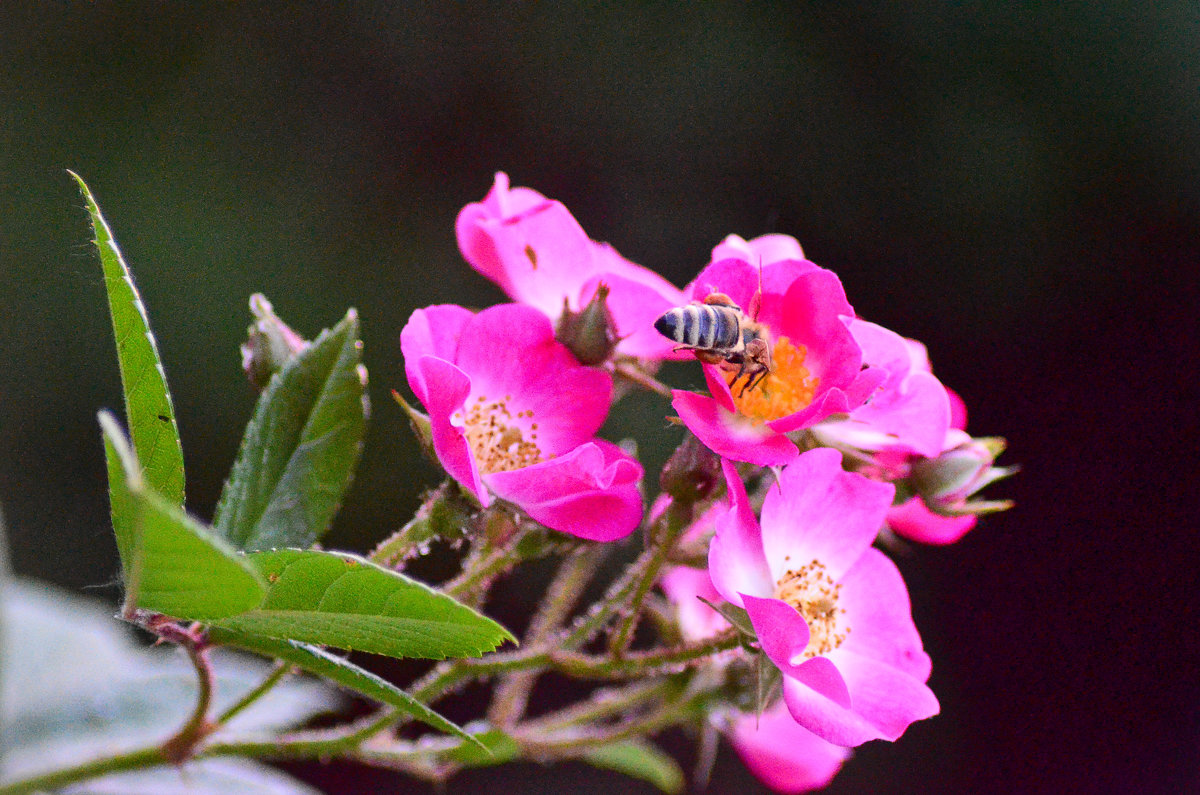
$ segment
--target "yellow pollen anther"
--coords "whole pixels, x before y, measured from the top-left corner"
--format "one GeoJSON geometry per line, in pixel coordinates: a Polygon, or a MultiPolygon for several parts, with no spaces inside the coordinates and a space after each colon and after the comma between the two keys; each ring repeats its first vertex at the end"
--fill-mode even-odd
{"type": "Polygon", "coordinates": [[[838,597],[842,586],[825,573],[825,566],[815,559],[810,563],[785,572],[776,585],[775,597],[787,603],[797,610],[805,620],[810,630],[810,640],[801,656],[806,659],[825,654],[839,647],[845,640],[851,629],[840,620],[846,609],[838,607],[838,597]]]}
{"type": "Polygon", "coordinates": [[[536,442],[537,438],[536,423],[530,424],[528,439],[522,427],[525,423],[515,424],[513,420],[524,420],[533,416],[532,411],[518,411],[515,418],[507,407],[507,399],[489,402],[482,394],[465,408],[464,429],[466,438],[482,474],[515,470],[541,462],[543,455],[536,442]]]}
{"type": "MultiPolygon", "coordinates": [[[[819,377],[812,376],[804,364],[807,352],[804,345],[793,345],[787,337],[780,337],[776,342],[772,351],[773,369],[753,389],[741,390],[733,389],[734,401],[740,413],[758,422],[766,422],[790,415],[806,407],[812,402],[819,384],[819,377]]],[[[730,381],[737,372],[733,372],[729,376],[730,381]]]]}

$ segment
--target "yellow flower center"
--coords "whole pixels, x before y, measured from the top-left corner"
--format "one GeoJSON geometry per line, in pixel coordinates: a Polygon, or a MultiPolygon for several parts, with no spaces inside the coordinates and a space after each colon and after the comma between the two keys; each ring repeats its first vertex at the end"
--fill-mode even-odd
{"type": "Polygon", "coordinates": [[[741,390],[733,389],[733,377],[736,371],[730,373],[727,377],[734,395],[734,401],[739,413],[759,423],[771,421],[794,413],[808,406],[812,401],[819,384],[819,378],[811,375],[809,370],[804,366],[807,352],[804,345],[794,346],[787,337],[779,337],[772,350],[773,369],[753,389],[741,390]]]}
{"type": "Polygon", "coordinates": [[[805,620],[810,630],[810,639],[801,656],[806,659],[825,654],[839,647],[845,640],[850,631],[849,627],[839,624],[839,620],[846,610],[838,607],[838,598],[841,587],[825,571],[825,565],[814,559],[811,563],[787,571],[777,582],[775,597],[787,603],[797,610],[805,620]]]}
{"type": "Polygon", "coordinates": [[[541,462],[544,458],[536,442],[538,424],[531,421],[534,413],[530,410],[520,411],[514,416],[507,405],[510,395],[501,400],[489,401],[487,397],[480,395],[465,408],[465,414],[460,414],[464,420],[466,438],[482,474],[515,470],[541,462]],[[526,430],[529,436],[525,438],[526,430]]]}

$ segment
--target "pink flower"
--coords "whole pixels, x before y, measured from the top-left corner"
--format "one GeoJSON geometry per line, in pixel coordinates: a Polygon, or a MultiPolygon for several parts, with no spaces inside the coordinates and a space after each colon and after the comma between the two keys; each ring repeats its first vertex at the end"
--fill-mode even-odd
{"type": "Polygon", "coordinates": [[[468,204],[459,214],[455,227],[462,256],[478,271],[501,287],[514,301],[533,306],[552,320],[558,319],[566,307],[575,312],[587,305],[602,282],[611,289],[606,302],[621,340],[617,347],[618,353],[645,358],[681,358],[671,352],[673,346],[654,331],[652,321],[668,309],[686,302],[682,292],[658,275],[627,260],[609,245],[592,241],[564,205],[526,187],[510,188],[507,175],[498,171],[492,189],[482,202],[468,204]]]}
{"type": "Polygon", "coordinates": [[[643,474],[640,464],[611,443],[593,437],[608,413],[612,379],[606,372],[582,366],[555,340],[548,318],[530,307],[508,304],[492,307],[477,314],[455,305],[432,306],[415,312],[400,335],[409,385],[430,415],[434,448],[445,470],[487,507],[492,495],[514,503],[545,526],[592,540],[607,541],[625,536],[640,524],[642,507],[637,484],[643,474]]]}
{"type": "Polygon", "coordinates": [[[725,293],[750,317],[757,305],[759,310],[751,319],[765,327],[772,351],[773,370],[753,389],[739,389],[736,396],[729,387],[735,372],[716,364],[703,366],[711,397],[686,391],[675,390],[672,404],[686,426],[714,452],[724,457],[761,465],[782,465],[797,458],[798,450],[784,434],[808,427],[835,413],[848,413],[862,405],[887,377],[886,371],[871,367],[864,369],[862,350],[844,320],[854,315],[836,275],[802,258],[765,261],[772,256],[802,256],[794,240],[772,236],[748,241],[730,237],[715,249],[714,256],[733,255],[710,264],[689,287],[690,298],[699,302],[712,293],[725,293]],[[756,258],[761,257],[761,298],[759,294],[760,265],[756,258]]]}
{"type": "MultiPolygon", "coordinates": [[[[757,716],[733,710],[714,717],[713,722],[728,738],[750,771],[774,791],[782,793],[801,793],[826,786],[851,754],[849,749],[831,744],[796,723],[782,702],[778,702],[757,716]]],[[[662,577],[661,586],[674,607],[684,637],[689,640],[702,640],[727,629],[729,625],[721,615],[700,601],[699,596],[712,603],[721,602],[721,596],[713,585],[708,572],[684,566],[676,566],[662,577]]],[[[700,518],[687,533],[701,535],[710,532],[715,515],[711,510],[700,518]]]]}
{"type": "Polygon", "coordinates": [[[851,754],[850,749],[832,744],[796,723],[783,702],[778,702],[758,716],[740,713],[733,717],[725,733],[748,769],[769,788],[778,793],[804,793],[827,786],[851,754]]]}
{"type": "Polygon", "coordinates": [[[895,487],[843,471],[839,452],[823,447],[806,453],[781,471],[777,488],[770,489],[763,505],[761,527],[755,519],[734,465],[724,462],[731,503],[729,511],[719,519],[708,559],[713,585],[731,603],[745,608],[764,652],[784,673],[783,698],[794,720],[823,739],[840,746],[855,746],[872,739],[896,740],[912,722],[938,713],[938,702],[925,683],[932,667],[911,618],[907,589],[893,562],[871,546],[891,503],[895,487]]]}

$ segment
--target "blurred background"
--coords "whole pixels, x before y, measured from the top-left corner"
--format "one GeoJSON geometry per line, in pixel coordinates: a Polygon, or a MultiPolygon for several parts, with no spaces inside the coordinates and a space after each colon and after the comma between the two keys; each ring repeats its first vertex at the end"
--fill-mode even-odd
{"type": "MultiPolygon", "coordinates": [[[[503,297],[458,255],[452,223],[460,206],[484,197],[496,169],[567,204],[592,237],[683,285],[725,234],[792,233],[814,261],[839,273],[858,314],[928,343],[936,373],[966,399],[973,434],[1006,436],[1023,473],[988,492],[1019,503],[949,548],[916,548],[902,558],[943,714],[913,726],[899,742],[862,747],[830,792],[1176,792],[1200,789],[1200,643],[1197,639],[1197,312],[1200,305],[1200,12],[1195,4],[916,3],[490,6],[440,3],[214,4],[5,2],[0,9],[0,491],[15,569],[115,601],[116,568],[96,410],[120,407],[120,387],[100,273],[69,167],[89,181],[135,273],[165,361],[184,441],[189,509],[210,516],[255,398],[238,365],[250,293],[262,290],[295,328],[310,337],[354,306],[361,312],[374,411],[361,470],[327,545],[361,551],[406,520],[436,473],[420,457],[388,390],[404,387],[397,335],[412,309],[440,301],[485,306],[503,297]]],[[[447,792],[650,792],[648,786],[578,766],[517,766],[461,775],[447,792]]],[[[662,421],[667,404],[648,398],[621,404],[609,437],[633,436],[659,461],[680,437],[662,421]]],[[[434,791],[393,775],[315,766],[292,768],[331,793],[434,791]]],[[[765,792],[723,747],[710,791],[765,792]]],[[[496,614],[521,608],[521,587],[508,586],[496,614]]],[[[693,753],[679,736],[668,741],[689,766],[693,753]]]]}

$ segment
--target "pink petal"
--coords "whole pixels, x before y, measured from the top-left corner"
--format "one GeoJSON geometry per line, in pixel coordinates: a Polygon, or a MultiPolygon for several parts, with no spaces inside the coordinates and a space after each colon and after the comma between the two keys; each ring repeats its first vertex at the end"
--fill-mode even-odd
{"type": "Polygon", "coordinates": [[[723,408],[712,398],[688,391],[674,390],[672,405],[686,426],[711,450],[721,456],[762,466],[778,466],[793,460],[800,454],[791,441],[764,425],[755,425],[749,420],[723,408]]]}
{"type": "Polygon", "coordinates": [[[965,403],[957,393],[946,387],[947,394],[951,405],[951,418],[950,425],[952,429],[965,430],[967,423],[967,411],[965,403]]]}
{"type": "Polygon", "coordinates": [[[850,701],[846,685],[836,667],[824,657],[814,657],[799,663],[794,662],[802,654],[810,639],[810,630],[804,618],[795,608],[780,600],[772,598],[760,598],[742,593],[744,604],[763,651],[780,669],[785,676],[796,680],[838,704],[848,708],[850,701]]]}
{"type": "Polygon", "coordinates": [[[450,362],[454,362],[459,339],[463,329],[474,316],[468,309],[454,305],[436,305],[414,311],[401,333],[400,337],[402,354],[404,358],[407,379],[418,398],[424,403],[429,391],[415,365],[416,361],[427,354],[450,362]]]}
{"type": "MultiPolygon", "coordinates": [[[[433,446],[439,460],[446,472],[474,495],[485,508],[489,503],[489,496],[481,480],[475,460],[462,430],[461,410],[471,388],[471,380],[464,372],[452,364],[436,357],[425,355],[416,360],[412,368],[417,378],[427,391],[427,396],[422,401],[430,417],[433,446]]],[[[406,359],[406,367],[410,366],[406,359]]]]}
{"type": "Polygon", "coordinates": [[[851,419],[869,424],[875,429],[892,436],[897,444],[914,453],[928,457],[935,457],[940,453],[950,422],[951,406],[945,388],[932,374],[918,371],[911,373],[892,390],[885,388],[879,392],[874,400],[854,410],[851,419]]]}
{"type": "Polygon", "coordinates": [[[912,618],[908,591],[897,567],[886,555],[870,547],[842,577],[838,606],[845,610],[844,619],[851,631],[840,648],[887,664],[923,682],[928,679],[931,668],[930,658],[923,650],[922,643],[912,618]]]}
{"type": "Polygon", "coordinates": [[[763,304],[762,321],[770,325],[775,336],[786,336],[793,344],[807,346],[805,365],[819,379],[821,388],[844,388],[851,384],[861,369],[862,354],[858,344],[840,316],[853,314],[840,281],[831,271],[817,269],[794,280],[777,308],[770,302],[763,304]]]}
{"type": "Polygon", "coordinates": [[[507,174],[496,172],[494,185],[483,202],[469,204],[460,212],[456,222],[456,234],[460,249],[467,261],[481,273],[496,283],[510,295],[514,295],[515,286],[510,270],[515,266],[521,268],[520,260],[512,257],[512,234],[506,230],[506,225],[521,216],[534,213],[552,202],[536,191],[521,187],[510,189],[507,174]]]}
{"type": "Polygon", "coordinates": [[[553,529],[595,541],[610,541],[626,536],[641,523],[642,503],[637,484],[643,473],[640,464],[612,444],[596,440],[556,458],[525,468],[485,475],[484,480],[496,496],[518,505],[534,519],[553,529]]]}
{"type": "Polygon", "coordinates": [[[804,261],[805,257],[799,242],[791,236],[782,234],[767,234],[753,238],[748,241],[736,235],[729,235],[713,249],[711,261],[716,262],[724,259],[735,258],[743,259],[755,265],[760,263],[765,266],[778,261],[787,260],[804,261]]]}
{"type": "Polygon", "coordinates": [[[694,301],[702,301],[711,293],[721,293],[726,295],[746,312],[751,312],[751,304],[759,291],[759,268],[742,259],[728,259],[714,262],[705,268],[684,291],[694,301]]]}
{"type": "Polygon", "coordinates": [[[887,525],[899,535],[917,542],[932,544],[949,544],[957,541],[976,525],[977,517],[972,515],[949,517],[937,515],[928,509],[920,497],[915,497],[902,504],[890,509],[887,516],[887,525]]]}
{"type": "Polygon", "coordinates": [[[781,701],[758,716],[738,715],[728,733],[730,741],[746,766],[759,780],[776,792],[788,794],[805,792],[826,787],[852,752],[848,749],[830,744],[797,724],[781,701]]]}
{"type": "Polygon", "coordinates": [[[713,584],[727,602],[742,607],[741,594],[748,593],[757,596],[769,596],[774,593],[775,581],[771,576],[763,550],[759,528],[749,503],[745,489],[733,463],[722,458],[722,467],[726,482],[729,505],[728,510],[716,515],[714,522],[716,531],[709,548],[709,571],[713,584]]]}
{"type": "Polygon", "coordinates": [[[563,308],[564,298],[575,300],[583,283],[595,273],[592,242],[567,209],[560,202],[549,201],[502,221],[490,220],[483,222],[482,229],[489,234],[509,284],[507,291],[514,300],[533,306],[552,318],[558,317],[563,308]]]}
{"type": "Polygon", "coordinates": [[[784,701],[796,721],[822,738],[839,746],[856,746],[873,739],[897,740],[912,722],[936,715],[940,708],[932,691],[920,681],[886,665],[838,649],[828,655],[845,679],[849,689],[851,708],[846,708],[834,702],[794,678],[784,677],[784,701]]]}
{"type": "Polygon", "coordinates": [[[685,566],[675,566],[664,573],[660,580],[660,586],[670,602],[674,605],[681,632],[686,640],[701,640],[711,637],[728,628],[729,624],[716,610],[701,601],[699,597],[718,605],[723,599],[714,586],[708,572],[685,566]]]}
{"type": "Polygon", "coordinates": [[[894,494],[894,485],[870,480],[859,474],[846,472],[841,468],[841,454],[832,448],[818,448],[805,453],[780,473],[777,487],[768,492],[762,510],[762,532],[763,546],[773,579],[777,581],[788,569],[816,560],[825,566],[825,572],[836,581],[851,567],[872,543],[883,523],[894,494]]]}

